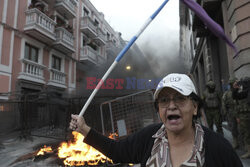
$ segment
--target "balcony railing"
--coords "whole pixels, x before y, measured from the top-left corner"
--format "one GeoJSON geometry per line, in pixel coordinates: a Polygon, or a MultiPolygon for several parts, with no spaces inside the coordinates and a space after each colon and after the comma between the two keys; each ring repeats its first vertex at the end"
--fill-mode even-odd
{"type": "Polygon", "coordinates": [[[99,28],[97,28],[97,37],[95,37],[95,39],[98,43],[99,42],[100,45],[102,45],[106,44],[106,39],[107,41],[105,33],[99,28]]]}
{"type": "Polygon", "coordinates": [[[102,65],[106,63],[106,58],[102,57],[104,56],[98,55],[97,58],[98,65],[102,65]]]}
{"type": "Polygon", "coordinates": [[[50,69],[50,79],[48,83],[48,85],[51,85],[57,87],[66,88],[66,84],[65,86],[66,80],[66,74],[63,72],[59,71],[55,69],[50,69]]]}
{"type": "Polygon", "coordinates": [[[84,16],[83,18],[82,16],[81,23],[81,28],[82,32],[86,33],[89,37],[93,38],[96,37],[97,33],[97,28],[94,24],[94,23],[89,16],[84,16]]]}
{"type": "Polygon", "coordinates": [[[19,74],[18,79],[22,79],[29,80],[34,82],[45,83],[44,80],[44,79],[43,75],[45,66],[42,65],[32,61],[25,59],[20,60],[22,61],[22,70],[19,74]]]}
{"type": "Polygon", "coordinates": [[[106,46],[107,49],[111,48],[112,49],[116,47],[114,42],[111,40],[107,40],[106,45],[106,46]]]}
{"type": "MultiPolygon", "coordinates": [[[[36,8],[33,8],[26,11],[26,24],[24,30],[30,32],[30,36],[31,35],[41,40],[55,40],[55,34],[54,36],[56,22],[55,22],[50,18],[46,15],[36,8]]],[[[44,41],[46,42],[48,41],[44,41]]]]}
{"type": "Polygon", "coordinates": [[[66,74],[60,71],[54,69],[50,69],[51,73],[50,72],[51,76],[50,77],[52,81],[54,81],[60,83],[65,84],[65,82],[66,74]]]}
{"type": "Polygon", "coordinates": [[[64,16],[68,19],[71,19],[76,17],[76,12],[75,8],[76,4],[74,1],[75,0],[56,0],[56,2],[55,6],[58,12],[64,16]]]}
{"type": "Polygon", "coordinates": [[[54,42],[55,47],[60,50],[62,50],[62,51],[67,53],[71,53],[75,52],[74,45],[74,37],[72,33],[68,32],[65,28],[61,27],[57,27],[59,28],[56,28],[55,33],[56,31],[56,42],[54,42]]]}
{"type": "Polygon", "coordinates": [[[81,49],[81,53],[80,60],[88,63],[89,62],[94,63],[92,64],[97,64],[97,53],[94,49],[89,46],[85,46],[81,49]]]}

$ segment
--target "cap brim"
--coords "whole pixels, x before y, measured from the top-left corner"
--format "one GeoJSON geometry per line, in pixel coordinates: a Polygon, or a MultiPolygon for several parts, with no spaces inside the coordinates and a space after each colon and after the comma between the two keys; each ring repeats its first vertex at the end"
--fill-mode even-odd
{"type": "Polygon", "coordinates": [[[154,100],[156,100],[157,99],[160,92],[163,88],[171,88],[175,90],[185,96],[187,96],[191,94],[193,92],[190,90],[177,87],[179,86],[170,85],[166,85],[156,90],[154,94],[154,100]]]}

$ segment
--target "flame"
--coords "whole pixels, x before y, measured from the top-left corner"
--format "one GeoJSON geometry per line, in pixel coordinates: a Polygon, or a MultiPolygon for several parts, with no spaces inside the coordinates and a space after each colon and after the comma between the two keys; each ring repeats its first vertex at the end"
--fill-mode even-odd
{"type": "Polygon", "coordinates": [[[38,153],[37,152],[37,156],[40,155],[44,155],[45,153],[49,153],[53,152],[51,147],[49,146],[48,148],[45,144],[44,147],[40,149],[38,153]]]}
{"type": "Polygon", "coordinates": [[[85,165],[85,163],[89,165],[96,165],[99,163],[105,163],[106,161],[107,160],[112,163],[113,163],[112,160],[105,156],[101,153],[92,147],[88,145],[83,142],[84,136],[79,133],[75,131],[71,132],[74,136],[75,141],[66,143],[66,142],[61,143],[60,147],[58,149],[58,157],[62,159],[65,159],[64,162],[65,165],[72,166],[80,166],[85,165]]]}
{"type": "Polygon", "coordinates": [[[119,136],[118,135],[117,133],[110,133],[109,136],[109,138],[114,139],[119,136]]]}

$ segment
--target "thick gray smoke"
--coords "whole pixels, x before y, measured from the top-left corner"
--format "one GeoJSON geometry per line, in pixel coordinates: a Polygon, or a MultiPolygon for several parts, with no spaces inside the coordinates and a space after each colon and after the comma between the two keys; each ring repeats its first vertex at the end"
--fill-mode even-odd
{"type": "MultiPolygon", "coordinates": [[[[157,33],[159,34],[148,35],[143,37],[142,40],[138,41],[138,45],[134,44],[129,50],[110,75],[109,78],[122,78],[126,80],[127,77],[135,77],[138,79],[142,78],[149,79],[158,79],[166,76],[166,74],[174,72],[187,72],[183,60],[180,59],[179,54],[179,35],[178,30],[173,30],[173,32],[169,31],[164,34],[157,33]],[[129,71],[126,70],[126,65],[130,65],[132,69],[129,71]]],[[[125,41],[121,48],[117,48],[111,52],[108,52],[108,62],[104,65],[98,67],[96,66],[91,66],[84,70],[84,77],[81,84],[83,86],[81,92],[85,92],[86,95],[93,91],[86,90],[86,77],[94,77],[101,78],[110,66],[118,54],[126,44],[125,41]]],[[[106,92],[110,93],[110,90],[103,90],[100,92],[106,92]]]]}
{"type": "Polygon", "coordinates": [[[146,57],[152,69],[158,77],[164,77],[167,73],[176,72],[181,72],[179,73],[186,72],[186,71],[183,60],[179,57],[179,37],[178,33],[174,32],[169,32],[166,34],[156,34],[149,36],[145,37],[144,40],[139,43],[140,48],[146,57]]]}

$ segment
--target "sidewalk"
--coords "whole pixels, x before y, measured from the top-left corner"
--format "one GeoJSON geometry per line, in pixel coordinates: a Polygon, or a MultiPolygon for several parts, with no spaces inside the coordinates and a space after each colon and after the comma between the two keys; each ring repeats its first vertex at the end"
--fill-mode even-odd
{"type": "Polygon", "coordinates": [[[29,138],[33,140],[28,140],[20,139],[19,136],[19,132],[12,132],[11,134],[5,135],[1,134],[0,137],[0,162],[0,166],[7,167],[11,166],[12,167],[19,167],[36,166],[40,167],[44,166],[48,166],[47,162],[46,161],[42,161],[38,163],[34,163],[31,159],[10,165],[12,163],[16,160],[22,156],[32,153],[39,148],[40,148],[45,144],[54,143],[58,143],[62,142],[55,139],[54,139],[42,137],[35,137],[29,138]]]}
{"type": "MultiPolygon", "coordinates": [[[[63,142],[55,139],[42,137],[32,137],[32,141],[30,140],[21,140],[18,138],[19,134],[19,132],[13,132],[9,134],[0,134],[0,166],[7,167],[20,167],[35,166],[39,167],[50,166],[59,166],[57,165],[47,165],[50,164],[51,159],[49,158],[45,160],[37,162],[33,162],[31,159],[10,165],[13,162],[18,158],[29,153],[31,153],[40,148],[45,144],[51,143],[55,143],[58,142],[58,143],[63,142]]],[[[223,124],[224,137],[232,143],[232,137],[231,132],[227,129],[227,125],[228,124],[224,123],[223,124]]],[[[245,167],[250,167],[250,159],[241,159],[244,166],[245,167]]],[[[244,152],[243,150],[239,150],[237,148],[236,153],[240,156],[245,153],[244,152]]]]}

